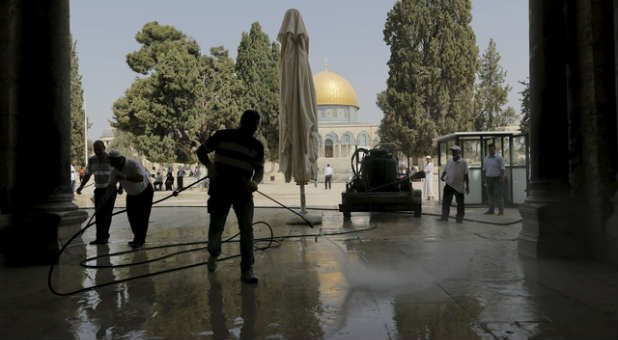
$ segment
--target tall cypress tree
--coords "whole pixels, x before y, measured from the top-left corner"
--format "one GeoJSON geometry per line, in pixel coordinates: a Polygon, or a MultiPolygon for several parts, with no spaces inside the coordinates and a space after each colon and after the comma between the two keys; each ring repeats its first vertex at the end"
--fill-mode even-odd
{"type": "Polygon", "coordinates": [[[520,130],[525,134],[529,134],[530,105],[529,86],[529,80],[527,79],[523,81],[518,82],[525,88],[520,92],[519,92],[521,96],[520,100],[521,106],[521,111],[520,130]]]}
{"type": "Polygon", "coordinates": [[[236,71],[238,78],[242,80],[245,89],[244,102],[245,108],[251,108],[257,110],[262,115],[260,132],[266,143],[268,159],[273,160],[278,160],[279,140],[279,72],[278,67],[280,55],[280,45],[276,42],[271,42],[269,36],[263,32],[260,24],[255,22],[248,33],[244,32],[239,45],[236,61],[236,71]]]}
{"type": "Polygon", "coordinates": [[[199,115],[198,127],[199,125],[198,138],[202,143],[216,131],[221,129],[237,127],[242,111],[245,106],[243,102],[245,91],[242,81],[238,78],[235,72],[235,63],[233,59],[229,57],[228,51],[222,46],[218,46],[210,49],[211,56],[203,56],[201,62],[203,65],[202,80],[205,86],[200,88],[200,92],[196,104],[199,115]]]}
{"type": "Polygon", "coordinates": [[[85,150],[84,129],[85,111],[83,105],[84,101],[83,99],[82,76],[79,72],[79,61],[76,50],[77,42],[74,40],[71,50],[71,72],[70,76],[71,82],[71,159],[78,162],[81,166],[85,166],[85,150]]]}
{"type": "Polygon", "coordinates": [[[484,52],[480,62],[479,81],[475,95],[475,111],[474,128],[479,131],[487,131],[513,124],[516,118],[516,114],[513,108],[509,106],[505,107],[511,87],[506,83],[506,72],[499,64],[501,57],[497,50],[494,40],[490,39],[488,47],[484,52]]]}
{"type": "Polygon", "coordinates": [[[390,48],[389,73],[386,90],[378,95],[378,106],[385,112],[380,128],[380,135],[384,141],[396,143],[412,156],[418,156],[431,152],[432,138],[459,130],[469,130],[472,126],[474,80],[478,67],[478,50],[476,46],[474,33],[470,25],[471,17],[471,9],[470,0],[437,0],[431,1],[399,0],[388,13],[384,31],[384,40],[390,48]]]}

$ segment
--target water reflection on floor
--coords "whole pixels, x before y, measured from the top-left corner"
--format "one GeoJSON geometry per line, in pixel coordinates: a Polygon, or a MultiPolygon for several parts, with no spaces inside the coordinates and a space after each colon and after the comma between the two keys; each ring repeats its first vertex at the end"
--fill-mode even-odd
{"type": "MultiPolygon", "coordinates": [[[[10,293],[0,299],[4,307],[0,313],[0,338],[48,338],[69,337],[85,339],[193,338],[314,338],[337,339],[418,338],[526,338],[530,337],[587,338],[615,338],[616,300],[615,274],[605,268],[576,263],[531,261],[518,257],[515,241],[521,226],[495,226],[471,223],[442,224],[429,215],[419,219],[407,215],[359,214],[346,223],[337,212],[323,212],[323,226],[312,230],[305,226],[289,226],[284,224],[290,213],[280,209],[257,209],[255,220],[264,220],[271,224],[276,235],[324,234],[351,231],[343,235],[285,239],[280,247],[256,253],[255,271],[261,282],[256,286],[241,284],[238,259],[221,262],[215,274],[208,274],[205,265],[116,284],[66,297],[55,297],[46,290],[45,268],[2,268],[1,290],[10,293]],[[579,280],[577,285],[552,284],[552,280],[579,280]]],[[[127,250],[131,234],[125,217],[119,216],[113,222],[111,244],[104,246],[72,246],[53,279],[59,291],[68,291],[206,261],[209,255],[203,250],[186,253],[157,262],[123,268],[83,269],[77,265],[81,258],[127,250]]],[[[206,240],[208,215],[202,208],[158,208],[153,210],[147,246],[206,240]]],[[[196,245],[129,253],[114,257],[100,257],[90,264],[105,265],[141,262],[183,249],[200,248],[196,245]]],[[[237,233],[236,218],[230,215],[224,238],[237,233]]],[[[223,246],[223,256],[238,254],[238,243],[230,243],[223,246]]],[[[262,226],[256,226],[256,237],[267,237],[268,231],[262,226]]],[[[89,230],[82,238],[86,242],[94,237],[94,230],[89,230]]]]}

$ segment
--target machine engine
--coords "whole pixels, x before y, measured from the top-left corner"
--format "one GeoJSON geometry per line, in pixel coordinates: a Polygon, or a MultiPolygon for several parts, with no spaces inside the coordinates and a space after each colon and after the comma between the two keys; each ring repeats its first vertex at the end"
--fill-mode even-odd
{"type": "Polygon", "coordinates": [[[421,205],[422,199],[420,190],[413,190],[411,181],[417,181],[425,177],[424,172],[408,173],[399,171],[399,160],[395,155],[395,150],[384,145],[369,150],[362,148],[357,149],[351,159],[353,176],[346,186],[346,192],[342,193],[342,202],[339,206],[339,211],[343,212],[346,218],[350,217],[351,212],[392,211],[414,211],[414,216],[420,216],[422,212],[421,205]]]}

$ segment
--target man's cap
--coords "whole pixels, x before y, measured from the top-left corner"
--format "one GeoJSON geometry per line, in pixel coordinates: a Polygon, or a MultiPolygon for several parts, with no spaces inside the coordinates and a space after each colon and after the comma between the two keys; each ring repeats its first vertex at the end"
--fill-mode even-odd
{"type": "Polygon", "coordinates": [[[450,147],[450,150],[459,151],[461,151],[461,149],[458,145],[454,145],[450,147]]]}
{"type": "Polygon", "coordinates": [[[429,155],[428,155],[424,158],[429,159],[433,158],[429,155]]]}
{"type": "Polygon", "coordinates": [[[118,158],[122,157],[122,155],[119,151],[115,150],[113,150],[109,152],[108,157],[113,158],[118,158]]]}

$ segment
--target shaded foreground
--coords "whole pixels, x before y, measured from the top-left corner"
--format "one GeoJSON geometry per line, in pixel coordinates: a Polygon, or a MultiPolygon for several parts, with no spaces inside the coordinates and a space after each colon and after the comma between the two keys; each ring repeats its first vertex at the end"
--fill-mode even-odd
{"type": "MultiPolygon", "coordinates": [[[[240,338],[314,338],[339,339],[416,338],[616,338],[616,273],[609,268],[590,263],[529,260],[518,255],[516,238],[522,225],[499,226],[470,222],[461,224],[437,222],[434,216],[413,217],[401,214],[353,214],[352,221],[344,223],[338,212],[324,211],[322,229],[285,225],[290,213],[282,209],[257,209],[255,221],[264,220],[271,224],[276,235],[293,235],[350,231],[376,227],[370,231],[328,236],[286,239],[280,247],[256,253],[255,273],[261,280],[257,286],[241,284],[239,258],[219,263],[216,274],[211,274],[202,266],[113,285],[67,297],[53,296],[46,287],[47,267],[0,268],[0,305],[0,338],[240,338]]],[[[53,281],[58,291],[67,291],[207,260],[207,251],[191,252],[153,263],[125,268],[103,269],[85,269],[78,266],[80,258],[127,250],[127,243],[132,237],[125,214],[113,220],[111,243],[106,246],[73,245],[62,259],[53,281]]],[[[206,240],[208,216],[205,208],[153,208],[147,246],[206,240]]],[[[179,249],[141,251],[92,261],[99,265],[139,262],[175,251],[200,246],[187,246],[179,249]]],[[[237,233],[236,218],[229,216],[225,237],[237,233]]],[[[222,256],[238,254],[238,243],[224,245],[222,256]]],[[[263,226],[255,226],[256,238],[269,235],[263,226]]],[[[86,242],[94,238],[93,228],[82,237],[86,242]]]]}

